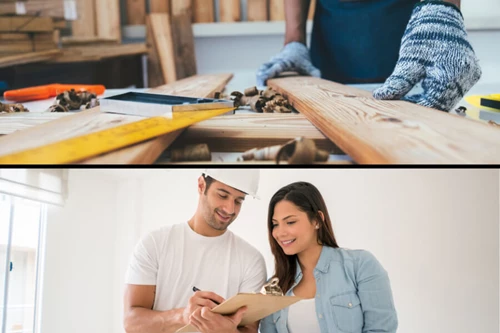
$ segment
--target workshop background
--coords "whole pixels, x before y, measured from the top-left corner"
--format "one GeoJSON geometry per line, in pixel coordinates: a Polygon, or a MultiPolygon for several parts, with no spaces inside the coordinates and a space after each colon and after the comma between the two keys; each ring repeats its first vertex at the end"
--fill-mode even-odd
{"type": "MultiPolygon", "coordinates": [[[[499,171],[482,169],[403,170],[371,169],[348,170],[306,169],[262,169],[259,187],[260,200],[247,197],[239,217],[229,229],[259,249],[266,260],[268,275],[273,274],[273,258],[269,249],[266,226],[267,206],[271,196],[281,187],[297,180],[308,181],[316,185],[325,198],[339,245],[343,247],[366,249],[373,253],[389,273],[399,320],[399,332],[410,333],[474,332],[494,333],[499,331],[499,171]]],[[[194,214],[198,200],[197,180],[203,169],[140,170],[110,169],[30,170],[17,169],[17,179],[51,181],[58,186],[37,199],[59,203],[63,206],[45,205],[32,224],[28,224],[28,215],[36,205],[25,201],[16,203],[13,237],[17,245],[12,252],[16,255],[10,284],[11,300],[16,294],[15,285],[25,292],[24,298],[11,305],[24,305],[8,311],[8,328],[18,327],[8,332],[31,332],[34,319],[39,332],[61,333],[65,332],[80,333],[96,332],[123,333],[123,296],[125,273],[132,252],[140,237],[157,228],[187,221],[194,214]],[[30,229],[38,236],[40,223],[40,237],[33,236],[31,246],[26,245],[30,229]],[[24,323],[13,322],[14,315],[24,314],[24,323]],[[37,252],[40,264],[38,272],[33,263],[37,252]],[[35,304],[35,318],[31,315],[35,304]]],[[[7,201],[4,197],[0,202],[0,236],[7,234],[5,221],[8,217],[7,201]]],[[[0,171],[0,180],[13,179],[13,171],[0,171]]]]}
{"type": "MultiPolygon", "coordinates": [[[[162,50],[152,50],[153,40],[146,43],[147,17],[150,13],[170,13],[173,30],[180,31],[184,52],[192,52],[185,61],[184,69],[179,69],[179,64],[174,65],[178,78],[194,72],[199,74],[229,72],[236,74],[230,86],[250,86],[255,84],[255,72],[257,68],[280,50],[283,45],[284,27],[283,0],[194,0],[190,1],[168,0],[27,0],[25,7],[14,6],[14,1],[0,5],[0,13],[24,13],[55,17],[54,29],[58,31],[54,38],[58,44],[48,45],[46,38],[42,42],[33,40],[33,45],[18,41],[23,48],[36,46],[37,50],[49,52],[55,48],[62,50],[62,54],[54,54],[46,61],[16,65],[11,59],[3,65],[0,59],[0,79],[5,87],[13,88],[57,82],[105,84],[107,88],[152,87],[169,82],[153,76],[162,75],[153,69],[156,65],[151,54],[162,50]],[[141,55],[150,54],[149,65],[150,69],[149,77],[145,77],[144,60],[141,55]],[[186,32],[186,18],[182,15],[189,9],[189,20],[192,24],[192,32],[186,32]],[[29,3],[36,7],[30,11],[29,3]],[[80,82],[73,82],[77,77],[80,82]]],[[[500,3],[496,0],[462,0],[461,6],[470,40],[481,62],[483,76],[477,85],[483,90],[493,84],[499,85],[500,67],[497,55],[500,51],[500,3]]],[[[17,52],[26,57],[26,50],[20,53],[5,43],[0,43],[0,55],[11,55],[17,52]]],[[[311,31],[311,21],[307,29],[311,31]]]]}

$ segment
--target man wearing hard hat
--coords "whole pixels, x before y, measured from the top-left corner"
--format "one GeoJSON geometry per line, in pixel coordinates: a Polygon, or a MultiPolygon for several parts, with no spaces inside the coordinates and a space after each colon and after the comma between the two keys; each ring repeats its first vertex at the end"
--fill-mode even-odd
{"type": "Polygon", "coordinates": [[[209,311],[227,298],[239,293],[258,292],[265,282],[267,274],[264,258],[258,250],[227,229],[238,215],[247,194],[256,197],[259,179],[259,169],[207,169],[198,179],[199,202],[195,214],[188,222],[168,226],[152,232],[145,237],[137,244],[127,271],[126,279],[124,327],[127,333],[148,333],[173,332],[190,323],[201,332],[258,332],[258,323],[237,328],[246,309],[242,308],[232,316],[223,316],[209,311]]]}

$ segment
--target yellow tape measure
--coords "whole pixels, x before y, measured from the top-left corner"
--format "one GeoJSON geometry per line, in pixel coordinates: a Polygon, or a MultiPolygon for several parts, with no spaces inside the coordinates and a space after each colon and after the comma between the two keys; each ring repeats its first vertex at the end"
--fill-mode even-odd
{"type": "Polygon", "coordinates": [[[8,155],[0,156],[0,164],[63,164],[76,162],[137,143],[187,127],[193,124],[228,112],[234,110],[234,108],[219,109],[202,111],[182,111],[173,113],[173,118],[167,118],[159,116],[145,119],[111,128],[60,141],[50,144],[13,153],[8,155]]]}

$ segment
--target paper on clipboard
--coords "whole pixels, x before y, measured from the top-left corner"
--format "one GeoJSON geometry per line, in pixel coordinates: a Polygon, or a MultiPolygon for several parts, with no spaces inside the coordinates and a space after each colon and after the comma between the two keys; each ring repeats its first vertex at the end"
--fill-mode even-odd
{"type": "MultiPolygon", "coordinates": [[[[223,315],[230,315],[236,313],[238,309],[243,306],[247,306],[247,310],[244,315],[240,324],[242,326],[255,322],[273,313],[289,306],[303,299],[296,296],[280,296],[260,294],[240,293],[230,298],[221,304],[215,307],[212,311],[223,315]]],[[[199,332],[196,328],[188,324],[175,332],[199,332]]]]}

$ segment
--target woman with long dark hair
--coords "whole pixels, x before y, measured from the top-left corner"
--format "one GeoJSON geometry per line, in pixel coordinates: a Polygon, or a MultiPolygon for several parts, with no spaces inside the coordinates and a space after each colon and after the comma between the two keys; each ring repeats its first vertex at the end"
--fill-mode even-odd
{"type": "Polygon", "coordinates": [[[271,249],[275,259],[275,277],[279,278],[279,285],[284,294],[298,296],[304,299],[263,319],[260,328],[261,333],[339,333],[396,332],[398,324],[388,274],[372,254],[363,250],[348,250],[338,246],[324,199],[316,187],[306,182],[296,182],[282,188],[274,194],[269,204],[268,221],[268,233],[271,249]]]}

